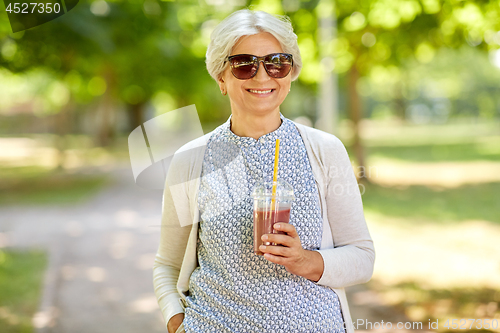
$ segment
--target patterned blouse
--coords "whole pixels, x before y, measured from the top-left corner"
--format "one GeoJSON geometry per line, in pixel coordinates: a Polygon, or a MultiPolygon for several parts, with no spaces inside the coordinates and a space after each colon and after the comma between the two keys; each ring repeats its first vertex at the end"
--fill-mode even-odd
{"type": "Polygon", "coordinates": [[[201,217],[197,248],[199,265],[191,275],[183,328],[189,333],[218,332],[284,332],[345,333],[338,297],[332,289],[288,272],[283,266],[275,264],[253,253],[253,202],[251,196],[253,187],[260,179],[272,180],[276,138],[280,139],[279,177],[293,186],[295,196],[290,215],[290,223],[294,225],[300,238],[303,248],[309,250],[319,250],[322,237],[322,222],[318,192],[303,141],[294,123],[280,114],[282,123],[278,129],[259,138],[239,137],[230,130],[230,118],[215,130],[208,142],[203,164],[198,201],[201,217]]]}

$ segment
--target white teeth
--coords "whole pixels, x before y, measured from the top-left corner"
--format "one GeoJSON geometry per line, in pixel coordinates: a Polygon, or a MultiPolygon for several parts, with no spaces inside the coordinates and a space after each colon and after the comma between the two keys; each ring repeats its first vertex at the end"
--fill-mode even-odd
{"type": "Polygon", "coordinates": [[[272,92],[272,89],[268,90],[255,90],[249,89],[249,90],[251,93],[264,94],[272,92]]]}

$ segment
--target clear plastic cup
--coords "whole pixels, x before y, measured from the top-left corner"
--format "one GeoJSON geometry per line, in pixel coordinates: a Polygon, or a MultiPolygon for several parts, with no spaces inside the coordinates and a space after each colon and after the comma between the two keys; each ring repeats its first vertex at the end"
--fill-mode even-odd
{"type": "Polygon", "coordinates": [[[263,242],[261,238],[263,234],[277,233],[284,234],[284,232],[276,232],[273,227],[275,223],[280,222],[289,223],[291,205],[295,198],[294,195],[293,189],[290,184],[282,180],[278,180],[277,183],[276,193],[274,209],[272,209],[272,191],[273,181],[261,181],[256,184],[253,190],[252,195],[254,202],[253,218],[254,228],[254,253],[258,255],[264,255],[259,249],[259,245],[276,245],[269,242],[263,242]]]}

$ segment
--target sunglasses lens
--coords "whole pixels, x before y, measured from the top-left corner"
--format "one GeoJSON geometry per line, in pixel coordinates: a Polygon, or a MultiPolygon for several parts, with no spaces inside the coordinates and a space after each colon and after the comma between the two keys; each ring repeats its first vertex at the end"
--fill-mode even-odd
{"type": "MultiPolygon", "coordinates": [[[[293,64],[292,55],[283,53],[274,53],[261,58],[259,58],[264,60],[264,65],[269,76],[275,78],[285,78],[289,73],[293,64]]],[[[255,75],[259,67],[259,59],[258,57],[250,55],[237,55],[229,58],[232,74],[239,79],[250,79],[255,75]]]]}
{"type": "Polygon", "coordinates": [[[252,77],[256,72],[258,67],[258,63],[256,58],[251,56],[245,55],[241,55],[243,56],[238,56],[234,57],[230,60],[231,68],[232,72],[236,78],[241,79],[248,79],[252,77]]]}
{"type": "Polygon", "coordinates": [[[266,57],[265,62],[265,66],[268,73],[271,77],[276,78],[282,78],[286,77],[289,73],[292,67],[292,56],[288,54],[278,53],[280,54],[273,54],[266,57]]]}

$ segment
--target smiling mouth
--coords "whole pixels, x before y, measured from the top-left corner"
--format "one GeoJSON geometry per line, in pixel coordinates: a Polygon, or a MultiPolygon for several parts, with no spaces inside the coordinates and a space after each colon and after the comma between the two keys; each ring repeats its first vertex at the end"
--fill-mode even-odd
{"type": "Polygon", "coordinates": [[[273,92],[275,89],[258,90],[253,89],[248,89],[246,90],[252,93],[259,94],[267,94],[273,92]]]}

